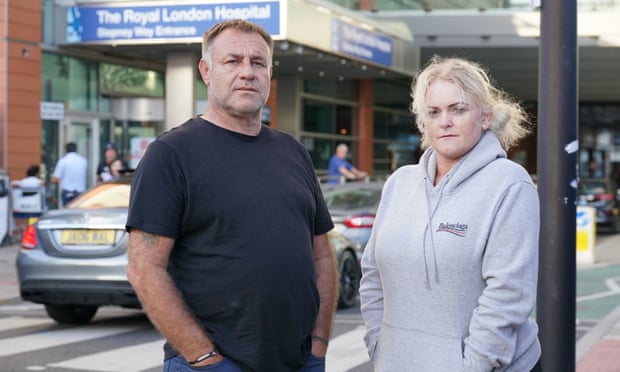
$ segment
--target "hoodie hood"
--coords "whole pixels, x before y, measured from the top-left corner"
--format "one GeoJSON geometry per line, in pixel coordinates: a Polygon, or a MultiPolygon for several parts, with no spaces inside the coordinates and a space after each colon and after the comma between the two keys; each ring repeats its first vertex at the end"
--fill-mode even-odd
{"type": "MultiPolygon", "coordinates": [[[[503,149],[498,139],[494,133],[490,131],[486,131],[482,136],[479,142],[456,164],[452,168],[441,182],[442,192],[448,192],[452,191],[473,174],[493,161],[499,158],[506,158],[507,154],[503,149]]],[[[432,185],[434,181],[436,170],[436,159],[437,155],[435,149],[429,148],[423,153],[420,162],[426,173],[426,177],[432,185]]]]}
{"type": "Polygon", "coordinates": [[[426,277],[425,284],[428,289],[431,285],[430,280],[429,263],[426,258],[427,243],[429,243],[432,257],[433,269],[433,275],[437,283],[440,280],[438,271],[434,232],[432,226],[434,226],[433,218],[440,204],[444,194],[453,192],[465,181],[478,171],[493,161],[499,158],[506,158],[506,153],[503,149],[498,139],[494,133],[490,131],[486,131],[482,136],[479,142],[452,167],[446,175],[436,187],[433,186],[436,172],[436,159],[437,155],[435,149],[429,148],[422,155],[420,162],[425,173],[425,190],[428,216],[426,230],[423,247],[424,251],[424,266],[426,277]]]}

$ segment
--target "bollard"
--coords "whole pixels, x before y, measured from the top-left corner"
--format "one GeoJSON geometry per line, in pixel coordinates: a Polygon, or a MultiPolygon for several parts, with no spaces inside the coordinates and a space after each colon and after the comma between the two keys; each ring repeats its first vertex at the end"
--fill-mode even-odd
{"type": "Polygon", "coordinates": [[[596,239],[596,208],[587,206],[577,206],[576,244],[577,252],[577,263],[595,263],[596,261],[595,243],[596,239]]]}

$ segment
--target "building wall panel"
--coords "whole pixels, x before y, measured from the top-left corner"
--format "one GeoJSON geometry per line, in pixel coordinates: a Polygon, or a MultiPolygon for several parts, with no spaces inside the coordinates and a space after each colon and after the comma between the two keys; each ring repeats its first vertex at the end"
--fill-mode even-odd
{"type": "Polygon", "coordinates": [[[1,38],[0,50],[8,50],[8,55],[0,55],[0,61],[5,67],[1,84],[5,92],[9,92],[0,103],[4,109],[0,111],[0,127],[6,128],[0,136],[7,144],[5,151],[6,159],[0,159],[6,166],[12,179],[19,179],[24,177],[25,170],[28,165],[41,163],[41,122],[40,117],[41,77],[41,51],[39,46],[41,38],[41,2],[37,0],[2,0],[0,4],[0,14],[5,8],[9,12],[0,16],[0,29],[8,30],[8,34],[1,38]]]}

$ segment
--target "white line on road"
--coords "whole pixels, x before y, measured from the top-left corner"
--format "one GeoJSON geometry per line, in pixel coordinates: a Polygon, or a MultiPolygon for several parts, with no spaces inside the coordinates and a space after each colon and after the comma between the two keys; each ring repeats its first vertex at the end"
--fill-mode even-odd
{"type": "Polygon", "coordinates": [[[363,338],[366,332],[364,325],[338,336],[330,340],[329,346],[326,358],[326,372],[343,372],[358,366],[369,362],[370,360],[368,356],[366,347],[363,338]]]}
{"type": "Polygon", "coordinates": [[[28,352],[78,342],[86,341],[132,331],[139,329],[143,327],[117,327],[106,325],[92,325],[88,326],[34,333],[30,335],[0,339],[0,356],[6,356],[24,352],[28,352]]]}
{"type": "Polygon", "coordinates": [[[153,342],[145,343],[89,355],[51,364],[49,364],[50,367],[103,372],[138,372],[162,366],[163,350],[164,340],[159,340],[153,342]]]}
{"type": "Polygon", "coordinates": [[[579,302],[593,300],[612,296],[616,295],[620,295],[620,284],[616,283],[619,279],[620,281],[620,277],[614,277],[605,279],[605,284],[609,289],[609,291],[603,292],[582,296],[576,298],[576,302],[579,302]]]}
{"type": "Polygon", "coordinates": [[[8,317],[6,318],[0,318],[0,331],[4,331],[26,327],[37,326],[45,324],[49,324],[50,325],[55,324],[49,319],[38,319],[19,317],[8,317]]]}

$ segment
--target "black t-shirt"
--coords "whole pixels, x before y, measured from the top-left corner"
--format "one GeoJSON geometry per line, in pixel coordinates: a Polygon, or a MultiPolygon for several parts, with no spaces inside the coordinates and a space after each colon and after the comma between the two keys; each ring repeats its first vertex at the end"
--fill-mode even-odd
{"type": "MultiPolygon", "coordinates": [[[[235,360],[246,371],[293,371],[301,369],[310,351],[310,334],[316,318],[319,302],[312,251],[313,236],[325,233],[333,227],[307,150],[292,136],[264,125],[257,137],[231,132],[196,117],[162,135],[149,146],[137,168],[132,187],[127,227],[174,238],[175,244],[170,258],[169,271],[185,300],[211,336],[222,354],[235,360]]],[[[177,353],[167,345],[165,359],[177,353]]]]}

